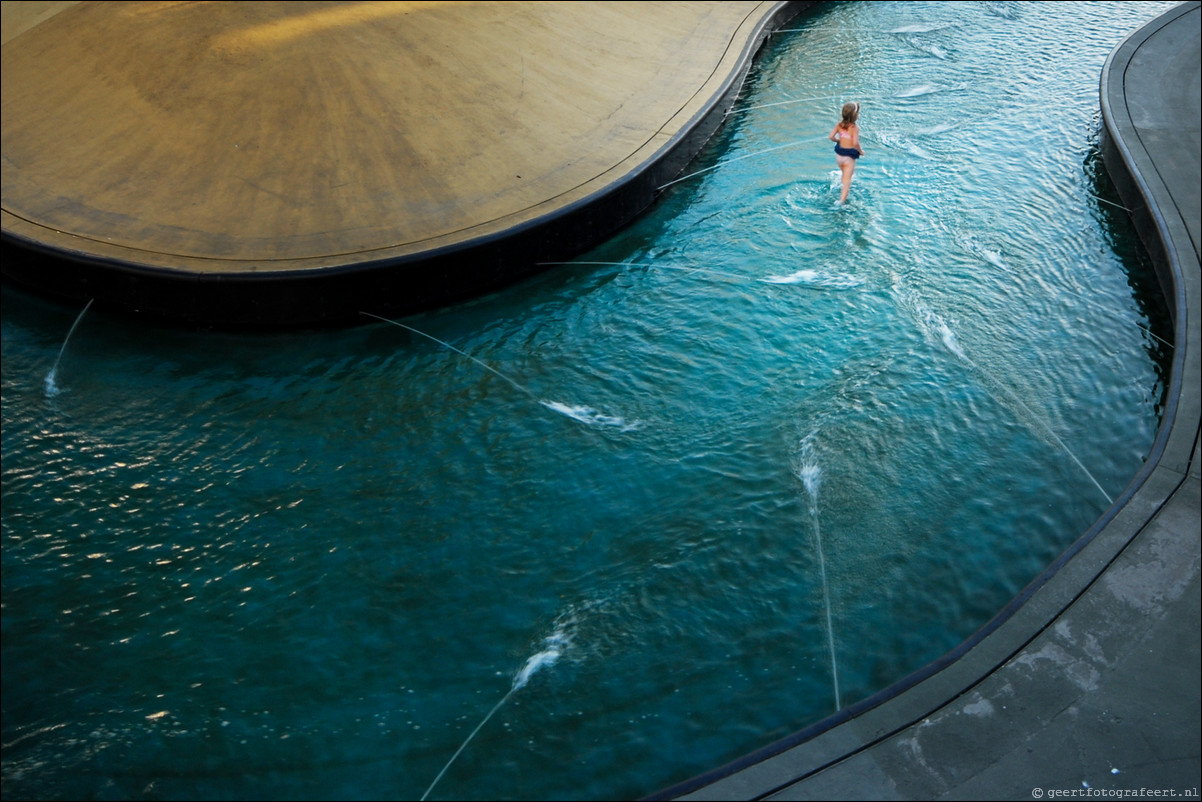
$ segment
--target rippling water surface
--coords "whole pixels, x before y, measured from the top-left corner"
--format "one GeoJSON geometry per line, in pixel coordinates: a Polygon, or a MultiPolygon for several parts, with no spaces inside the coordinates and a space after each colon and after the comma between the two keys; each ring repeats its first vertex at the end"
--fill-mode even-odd
{"type": "Polygon", "coordinates": [[[392,323],[369,318],[350,331],[248,337],[160,330],[3,291],[3,796],[31,798],[497,798],[635,798],[734,759],[887,687],[968,638],[1100,516],[1140,469],[1157,430],[1168,355],[1151,272],[1098,158],[1099,70],[1118,41],[1173,3],[906,3],[833,3],[771,39],[721,135],[645,219],[574,263],[486,299],[392,323]],[[844,100],[860,100],[865,154],[844,208],[828,135],[844,100]]]}

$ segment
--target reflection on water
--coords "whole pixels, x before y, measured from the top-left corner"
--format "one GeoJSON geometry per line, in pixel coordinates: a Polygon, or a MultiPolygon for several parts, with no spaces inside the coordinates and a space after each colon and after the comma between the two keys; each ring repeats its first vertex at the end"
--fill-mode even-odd
{"type": "Polygon", "coordinates": [[[736,758],[882,689],[958,645],[1090,526],[1139,470],[1156,433],[1168,354],[1154,280],[1097,157],[1098,74],[1116,42],[1172,3],[831,3],[771,40],[724,130],[648,216],[590,254],[501,293],[437,312],[340,331],[247,337],[152,329],[3,290],[3,795],[30,798],[634,798],[736,758]],[[827,134],[846,99],[861,101],[865,148],[846,207],[827,134]]]}

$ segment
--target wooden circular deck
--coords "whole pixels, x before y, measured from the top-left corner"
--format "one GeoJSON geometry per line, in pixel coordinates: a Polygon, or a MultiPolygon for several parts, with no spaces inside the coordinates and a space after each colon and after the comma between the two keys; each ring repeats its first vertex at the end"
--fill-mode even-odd
{"type": "MultiPolygon", "coordinates": [[[[288,274],[407,264],[483,242],[491,243],[580,207],[656,166],[658,179],[679,171],[717,124],[698,125],[734,91],[771,21],[789,4],[760,2],[463,2],[4,3],[2,51],[3,227],[4,239],[81,262],[124,267],[151,281],[169,273],[189,277],[288,274]]],[[[561,252],[586,247],[646,207],[649,199],[626,201],[561,238],[561,252]]]]}

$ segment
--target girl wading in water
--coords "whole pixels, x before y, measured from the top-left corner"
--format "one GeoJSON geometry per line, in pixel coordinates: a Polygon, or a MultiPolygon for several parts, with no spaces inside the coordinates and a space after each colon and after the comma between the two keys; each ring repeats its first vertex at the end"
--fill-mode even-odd
{"type": "Polygon", "coordinates": [[[832,131],[828,138],[835,143],[836,161],[842,173],[842,191],[840,199],[841,204],[846,202],[855,168],[856,161],[863,153],[859,138],[858,118],[861,105],[857,102],[848,102],[842,106],[842,118],[832,131]]]}

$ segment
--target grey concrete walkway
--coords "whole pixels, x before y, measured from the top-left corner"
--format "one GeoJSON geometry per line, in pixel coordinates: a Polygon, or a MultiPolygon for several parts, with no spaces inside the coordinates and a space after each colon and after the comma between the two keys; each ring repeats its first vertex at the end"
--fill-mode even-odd
{"type": "Polygon", "coordinates": [[[1101,79],[1106,164],[1156,263],[1176,323],[1173,373],[1164,423],[1150,462],[1101,521],[969,644],[932,667],[842,714],[747,758],[660,794],[656,798],[711,799],[1036,799],[1057,796],[1198,798],[1202,749],[1200,538],[1199,407],[1202,297],[1199,259],[1200,179],[1199,3],[1189,1],[1129,36],[1109,58],[1101,79]]]}

